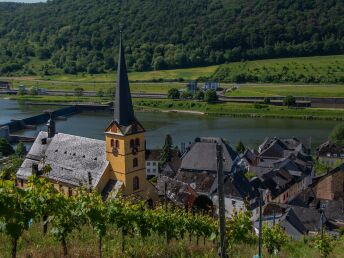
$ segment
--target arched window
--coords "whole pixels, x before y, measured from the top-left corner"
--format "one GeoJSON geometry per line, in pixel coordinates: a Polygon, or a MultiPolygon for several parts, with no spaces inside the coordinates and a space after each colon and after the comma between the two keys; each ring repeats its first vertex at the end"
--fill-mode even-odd
{"type": "Polygon", "coordinates": [[[133,167],[137,167],[138,165],[138,160],[139,159],[135,158],[133,160],[133,167]]]}
{"type": "Polygon", "coordinates": [[[119,141],[117,139],[115,142],[115,147],[118,148],[119,148],[119,141]]]}
{"type": "Polygon", "coordinates": [[[114,141],[115,140],[111,139],[111,147],[114,147],[114,141]]]}
{"type": "Polygon", "coordinates": [[[133,148],[135,143],[133,139],[131,139],[130,142],[130,148],[133,148]]]}
{"type": "Polygon", "coordinates": [[[140,146],[140,141],[138,137],[135,141],[136,146],[140,146]]]}
{"type": "Polygon", "coordinates": [[[133,189],[134,191],[139,189],[139,179],[136,175],[133,179],[133,189]]]}

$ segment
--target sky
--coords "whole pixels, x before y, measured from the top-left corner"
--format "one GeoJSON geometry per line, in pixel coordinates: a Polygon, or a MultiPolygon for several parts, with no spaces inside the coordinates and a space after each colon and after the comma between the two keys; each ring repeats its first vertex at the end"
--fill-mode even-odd
{"type": "Polygon", "coordinates": [[[46,2],[46,0],[0,0],[0,2],[18,2],[29,3],[42,2],[46,2]]]}

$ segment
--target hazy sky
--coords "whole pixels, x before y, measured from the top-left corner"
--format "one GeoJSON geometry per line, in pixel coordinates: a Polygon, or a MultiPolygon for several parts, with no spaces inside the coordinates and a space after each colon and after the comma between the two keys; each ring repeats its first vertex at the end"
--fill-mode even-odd
{"type": "Polygon", "coordinates": [[[31,3],[40,2],[44,2],[47,0],[0,0],[0,2],[18,2],[31,3]]]}

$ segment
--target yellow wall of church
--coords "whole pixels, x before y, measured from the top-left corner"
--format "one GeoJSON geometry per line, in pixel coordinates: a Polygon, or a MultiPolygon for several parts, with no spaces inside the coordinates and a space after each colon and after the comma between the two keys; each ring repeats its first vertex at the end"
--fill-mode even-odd
{"type": "Polygon", "coordinates": [[[124,194],[130,194],[142,191],[146,188],[147,180],[146,182],[145,165],[145,150],[144,133],[142,132],[136,134],[128,135],[122,135],[114,133],[113,132],[119,131],[115,128],[111,128],[106,134],[106,150],[107,160],[110,161],[112,174],[114,178],[124,183],[124,194]],[[134,154],[130,145],[131,140],[136,141],[138,138],[140,145],[136,147],[138,151],[134,154]],[[136,191],[134,191],[133,186],[133,180],[136,175],[139,179],[139,189],[136,191]],[[112,145],[116,145],[116,141],[118,141],[117,155],[113,154],[113,149],[112,145]],[[134,161],[135,157],[137,160],[137,166],[134,167],[134,161]]]}

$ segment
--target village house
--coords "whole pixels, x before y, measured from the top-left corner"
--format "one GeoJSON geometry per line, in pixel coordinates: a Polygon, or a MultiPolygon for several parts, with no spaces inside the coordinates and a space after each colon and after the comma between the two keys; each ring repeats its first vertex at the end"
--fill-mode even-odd
{"type": "MultiPolygon", "coordinates": [[[[201,137],[203,138],[196,138],[194,143],[191,144],[181,158],[181,162],[180,167],[175,176],[169,177],[174,181],[180,182],[189,186],[198,195],[196,200],[201,200],[214,206],[214,211],[218,213],[218,199],[217,190],[218,186],[217,171],[217,158],[216,147],[219,143],[222,146],[224,162],[223,160],[224,185],[225,203],[226,216],[230,218],[234,211],[244,210],[248,209],[253,210],[257,209],[258,205],[258,192],[247,180],[237,164],[239,160],[239,156],[222,138],[201,137]]],[[[161,184],[159,178],[157,184],[161,184]]],[[[256,210],[253,214],[259,214],[256,210]]]]}
{"type": "Polygon", "coordinates": [[[180,154],[179,150],[172,150],[171,155],[171,160],[166,162],[164,165],[162,161],[161,160],[162,149],[153,149],[151,150],[146,150],[146,175],[148,179],[152,178],[153,177],[164,176],[174,177],[176,174],[180,166],[181,162],[180,154]]]}
{"type": "Polygon", "coordinates": [[[161,149],[153,149],[151,150],[146,150],[146,159],[145,163],[146,167],[146,177],[149,179],[155,176],[156,178],[159,174],[159,171],[161,162],[160,159],[161,153],[161,149]]]}
{"type": "Polygon", "coordinates": [[[135,117],[131,98],[123,45],[120,39],[116,94],[114,105],[114,119],[105,130],[105,141],[98,140],[56,132],[55,123],[52,119],[48,123],[48,132],[40,132],[33,145],[16,175],[18,186],[25,187],[30,176],[34,174],[45,177],[53,183],[57,189],[69,195],[73,195],[78,187],[83,186],[97,190],[106,198],[110,194],[120,191],[125,195],[136,195],[151,202],[158,199],[156,188],[146,179],[144,128],[135,117]],[[43,168],[48,166],[52,169],[45,174],[43,168]]]}
{"type": "Polygon", "coordinates": [[[343,163],[344,161],[344,147],[338,145],[330,141],[327,141],[316,148],[316,153],[318,161],[324,164],[329,167],[335,167],[343,163]]]}
{"type": "MultiPolygon", "coordinates": [[[[299,240],[305,235],[317,235],[321,227],[321,221],[325,227],[327,223],[327,220],[325,216],[321,219],[321,214],[318,210],[305,207],[276,203],[269,203],[264,207],[263,214],[263,224],[266,224],[271,227],[275,224],[279,224],[285,232],[295,240],[299,240]]],[[[259,221],[257,220],[254,224],[255,229],[259,229],[259,221]]]]}
{"type": "Polygon", "coordinates": [[[271,202],[285,203],[305,189],[312,183],[312,179],[314,174],[312,158],[310,155],[310,149],[307,145],[296,138],[283,139],[275,138],[266,138],[263,143],[259,146],[258,150],[247,150],[242,156],[239,164],[246,169],[248,174],[251,178],[251,184],[254,184],[256,188],[260,188],[264,189],[264,200],[266,203],[271,202]]]}

